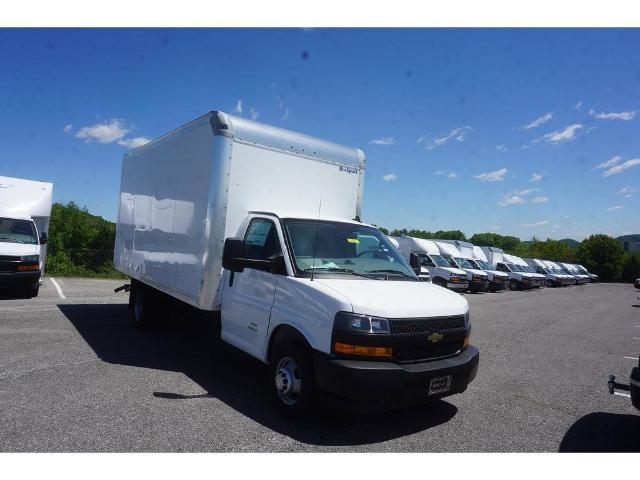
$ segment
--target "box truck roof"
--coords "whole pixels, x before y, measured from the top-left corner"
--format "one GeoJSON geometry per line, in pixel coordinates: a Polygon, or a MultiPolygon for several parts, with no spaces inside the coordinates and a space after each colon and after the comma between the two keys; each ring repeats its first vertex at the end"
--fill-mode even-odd
{"type": "Polygon", "coordinates": [[[50,217],[52,202],[52,194],[53,184],[51,183],[8,177],[4,176],[0,176],[0,216],[15,218],[30,219],[33,217],[50,217]]]}
{"type": "Polygon", "coordinates": [[[439,254],[438,246],[432,241],[403,235],[399,237],[390,237],[398,241],[401,250],[408,251],[418,254],[436,255],[439,254]]]}
{"type": "Polygon", "coordinates": [[[473,246],[473,258],[487,262],[489,262],[488,261],[487,257],[481,247],[477,246],[473,246]]]}
{"type": "Polygon", "coordinates": [[[452,244],[440,241],[433,241],[438,247],[441,255],[447,257],[460,257],[462,256],[460,252],[456,246],[452,244]]]}

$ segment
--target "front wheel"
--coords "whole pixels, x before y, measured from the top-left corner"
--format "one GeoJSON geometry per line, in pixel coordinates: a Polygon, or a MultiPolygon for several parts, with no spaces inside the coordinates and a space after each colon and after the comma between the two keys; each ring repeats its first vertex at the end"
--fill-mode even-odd
{"type": "Polygon", "coordinates": [[[147,288],[138,283],[131,291],[129,295],[132,295],[131,303],[130,316],[134,324],[139,328],[143,329],[148,327],[152,323],[153,311],[152,304],[153,300],[147,288]]]}
{"type": "Polygon", "coordinates": [[[37,297],[39,293],[39,289],[40,285],[38,281],[32,285],[28,288],[27,292],[27,296],[30,298],[37,297]]]}
{"type": "Polygon", "coordinates": [[[290,417],[299,418],[308,413],[313,405],[315,385],[312,362],[308,353],[295,343],[285,343],[276,348],[269,369],[271,395],[279,411],[290,417]]]}

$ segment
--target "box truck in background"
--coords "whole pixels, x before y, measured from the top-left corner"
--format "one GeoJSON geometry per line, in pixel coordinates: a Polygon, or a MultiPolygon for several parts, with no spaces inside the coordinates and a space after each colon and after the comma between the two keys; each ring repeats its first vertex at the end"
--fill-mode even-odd
{"type": "Polygon", "coordinates": [[[45,268],[47,236],[52,205],[52,183],[0,176],[0,291],[11,290],[21,290],[31,297],[37,296],[45,268]]]}
{"type": "Polygon", "coordinates": [[[218,112],[212,112],[131,152],[123,157],[119,211],[114,254],[115,268],[131,277],[130,298],[131,317],[141,326],[153,322],[165,301],[176,299],[206,313],[207,318],[220,323],[220,338],[269,365],[269,389],[277,407],[295,417],[307,411],[318,392],[346,399],[419,402],[464,391],[477,373],[479,351],[469,344],[470,325],[468,303],[462,296],[417,279],[412,266],[376,227],[360,222],[365,164],[363,151],[218,112]]]}
{"type": "Polygon", "coordinates": [[[441,255],[450,263],[452,267],[464,270],[467,276],[467,280],[469,285],[468,289],[472,292],[483,292],[487,290],[489,286],[488,275],[483,271],[476,268],[465,259],[460,251],[455,244],[444,241],[438,240],[434,242],[437,246],[441,255]]]}
{"type": "Polygon", "coordinates": [[[489,281],[489,290],[495,292],[508,289],[509,287],[509,275],[503,272],[498,271],[495,266],[488,262],[486,255],[480,247],[472,245],[472,259],[469,259],[469,262],[487,273],[489,281]]]}
{"type": "Polygon", "coordinates": [[[567,279],[563,276],[551,270],[544,264],[542,260],[529,258],[524,258],[525,262],[529,265],[534,272],[545,276],[547,286],[557,287],[561,286],[565,286],[567,283],[567,279]]]}
{"type": "Polygon", "coordinates": [[[421,276],[428,276],[433,284],[456,291],[465,291],[469,288],[466,271],[452,266],[445,258],[440,255],[439,250],[434,241],[411,237],[403,235],[399,237],[391,237],[399,243],[399,249],[407,259],[413,255],[417,256],[419,260],[421,271],[421,276]]]}
{"type": "Polygon", "coordinates": [[[511,263],[512,267],[522,272],[527,273],[532,277],[532,284],[533,288],[538,288],[546,285],[546,279],[544,275],[536,273],[522,258],[517,256],[508,254],[504,254],[505,261],[511,263]]]}
{"type": "Polygon", "coordinates": [[[544,262],[548,267],[548,268],[556,274],[562,277],[566,281],[566,285],[574,285],[578,283],[576,277],[563,269],[558,263],[551,261],[546,261],[544,262]]]}
{"type": "Polygon", "coordinates": [[[533,279],[532,275],[523,271],[509,261],[509,255],[504,253],[501,248],[489,246],[480,246],[481,250],[484,252],[487,259],[497,270],[506,273],[509,277],[509,288],[513,290],[516,289],[529,289],[533,288],[533,279]]]}

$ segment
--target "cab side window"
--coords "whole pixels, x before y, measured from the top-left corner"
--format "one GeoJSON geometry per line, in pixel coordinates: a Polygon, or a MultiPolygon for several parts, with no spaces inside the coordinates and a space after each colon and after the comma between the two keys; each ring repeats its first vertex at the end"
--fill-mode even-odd
{"type": "Polygon", "coordinates": [[[497,265],[497,269],[500,271],[505,272],[509,272],[509,271],[505,265],[501,263],[498,263],[497,265]]]}
{"type": "Polygon", "coordinates": [[[271,257],[281,252],[278,236],[275,224],[271,220],[260,218],[254,218],[251,221],[244,238],[245,246],[245,254],[247,259],[262,260],[267,260],[271,257]]]}
{"type": "Polygon", "coordinates": [[[429,267],[431,267],[435,266],[435,265],[429,256],[422,256],[422,265],[429,267]]]}

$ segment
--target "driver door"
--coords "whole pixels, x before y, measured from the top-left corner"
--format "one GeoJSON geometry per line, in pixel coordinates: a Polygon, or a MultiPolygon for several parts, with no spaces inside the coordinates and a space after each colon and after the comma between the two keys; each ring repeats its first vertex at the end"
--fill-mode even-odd
{"type": "MultiPolygon", "coordinates": [[[[241,272],[237,272],[227,278],[227,283],[223,291],[221,312],[222,330],[221,335],[224,340],[231,344],[256,357],[261,358],[269,325],[272,306],[274,302],[277,283],[279,275],[266,271],[254,268],[246,268],[241,272]]],[[[245,247],[245,258],[260,260],[266,260],[282,251],[278,230],[275,223],[272,219],[263,217],[255,217],[250,220],[244,237],[245,247]]]]}

